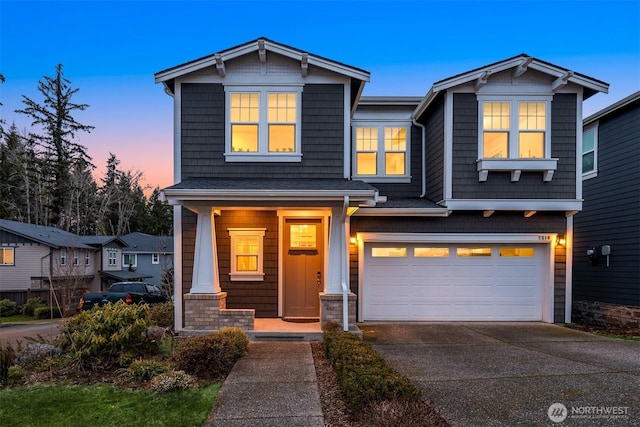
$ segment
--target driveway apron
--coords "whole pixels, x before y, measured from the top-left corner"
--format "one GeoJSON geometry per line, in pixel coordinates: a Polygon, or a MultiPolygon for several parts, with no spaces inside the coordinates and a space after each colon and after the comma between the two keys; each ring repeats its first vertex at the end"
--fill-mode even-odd
{"type": "Polygon", "coordinates": [[[640,426],[640,342],[600,337],[556,325],[537,323],[468,323],[453,323],[365,324],[361,326],[365,339],[372,343],[375,349],[400,372],[411,378],[423,390],[423,398],[442,414],[453,426],[534,426],[552,425],[575,426],[640,426]]]}

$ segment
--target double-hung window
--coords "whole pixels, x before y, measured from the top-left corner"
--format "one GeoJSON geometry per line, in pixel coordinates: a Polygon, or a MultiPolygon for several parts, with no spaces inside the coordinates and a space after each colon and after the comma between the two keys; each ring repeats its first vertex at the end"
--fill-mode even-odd
{"type": "Polygon", "coordinates": [[[260,162],[299,162],[301,158],[301,99],[302,87],[250,87],[226,86],[227,100],[226,161],[245,162],[249,161],[260,162]]]}
{"type": "Polygon", "coordinates": [[[112,267],[117,265],[117,251],[113,249],[109,249],[108,252],[108,266],[110,266],[112,267]]]}
{"type": "Polygon", "coordinates": [[[14,266],[15,264],[15,248],[11,247],[0,247],[0,265],[3,266],[14,266]]]}
{"type": "Polygon", "coordinates": [[[582,168],[583,180],[597,176],[597,125],[595,125],[584,129],[582,143],[582,168]]]}
{"type": "Polygon", "coordinates": [[[67,263],[67,250],[65,249],[61,249],[60,252],[60,264],[61,266],[65,266],[67,263]]]}
{"type": "Polygon", "coordinates": [[[228,231],[231,240],[230,245],[230,280],[235,281],[262,281],[264,278],[263,265],[263,242],[266,229],[262,228],[230,228],[228,231]]]}
{"type": "Polygon", "coordinates": [[[408,165],[409,154],[408,149],[408,124],[387,124],[374,126],[364,125],[354,126],[353,138],[354,142],[354,175],[366,181],[396,181],[401,182],[409,178],[408,165]]]}
{"type": "Polygon", "coordinates": [[[478,169],[481,181],[486,180],[489,170],[512,171],[512,181],[518,181],[521,171],[544,171],[544,181],[550,181],[557,166],[557,159],[551,159],[550,116],[549,112],[550,100],[545,97],[531,97],[527,98],[507,97],[499,99],[479,97],[479,150],[478,169]]]}
{"type": "Polygon", "coordinates": [[[123,253],[123,267],[133,268],[137,267],[137,254],[129,254],[125,253],[124,255],[123,253]]]}

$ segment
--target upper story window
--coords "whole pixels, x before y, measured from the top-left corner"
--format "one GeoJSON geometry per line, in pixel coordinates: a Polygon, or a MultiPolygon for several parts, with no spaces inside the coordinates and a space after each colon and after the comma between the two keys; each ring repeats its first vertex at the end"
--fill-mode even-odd
{"type": "Polygon", "coordinates": [[[112,249],[108,250],[108,265],[111,266],[116,266],[117,264],[117,251],[112,249]]]}
{"type": "Polygon", "coordinates": [[[227,86],[227,134],[225,161],[245,162],[249,161],[260,162],[299,162],[301,158],[301,132],[300,128],[301,116],[301,87],[235,87],[227,86]]]}
{"type": "Polygon", "coordinates": [[[61,249],[60,252],[60,264],[61,266],[65,266],[67,263],[67,253],[66,249],[61,249]]]}
{"type": "Polygon", "coordinates": [[[152,264],[157,265],[155,264],[159,264],[160,260],[160,254],[158,253],[153,253],[152,256],[152,264]]]}
{"type": "Polygon", "coordinates": [[[355,152],[354,157],[354,167],[355,175],[364,180],[377,181],[402,182],[409,178],[408,169],[409,154],[408,149],[408,126],[396,125],[380,125],[376,126],[358,126],[354,127],[355,152]]]}
{"type": "Polygon", "coordinates": [[[11,247],[0,247],[0,265],[7,266],[11,266],[15,265],[15,248],[11,247]]]}
{"type": "Polygon", "coordinates": [[[85,266],[89,266],[91,263],[91,252],[87,251],[85,251],[85,266]]]}
{"type": "Polygon", "coordinates": [[[519,181],[521,171],[543,171],[543,181],[550,181],[557,166],[557,159],[551,159],[551,139],[549,130],[551,121],[549,112],[550,100],[545,97],[533,97],[521,98],[507,96],[505,100],[486,97],[479,97],[479,142],[478,169],[480,181],[485,181],[489,171],[511,171],[511,181],[519,181]]]}
{"type": "Polygon", "coordinates": [[[263,242],[266,229],[262,228],[244,229],[230,228],[228,230],[231,240],[231,251],[230,280],[235,281],[262,281],[264,278],[263,265],[263,242]]]}
{"type": "Polygon", "coordinates": [[[79,266],[80,262],[80,258],[78,252],[76,251],[74,251],[73,256],[73,265],[75,266],[79,266]]]}
{"type": "Polygon", "coordinates": [[[582,161],[582,168],[583,180],[597,176],[597,144],[598,130],[597,125],[595,125],[584,129],[583,134],[582,161]]]}
{"type": "Polygon", "coordinates": [[[123,254],[123,267],[126,267],[133,268],[137,267],[137,254],[125,254],[127,253],[123,254]]]}

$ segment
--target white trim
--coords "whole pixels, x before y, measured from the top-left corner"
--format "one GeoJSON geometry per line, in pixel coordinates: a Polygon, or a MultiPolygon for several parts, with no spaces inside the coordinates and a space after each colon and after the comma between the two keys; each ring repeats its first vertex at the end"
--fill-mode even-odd
{"type": "Polygon", "coordinates": [[[230,237],[230,269],[229,276],[231,281],[264,281],[264,239],[266,228],[227,228],[227,231],[230,237]],[[259,237],[257,259],[257,269],[255,272],[247,271],[237,271],[236,245],[235,244],[236,236],[246,236],[259,237]]]}
{"type": "Polygon", "coordinates": [[[174,142],[173,140],[174,167],[173,182],[176,183],[180,182],[182,178],[181,165],[181,154],[182,142],[181,131],[182,127],[181,120],[182,115],[181,112],[182,107],[181,96],[181,83],[175,81],[173,111],[174,120],[173,131],[174,142]]]}
{"type": "Polygon", "coordinates": [[[450,210],[477,210],[481,211],[490,210],[506,210],[527,211],[531,210],[542,211],[582,211],[582,200],[572,199],[450,199],[444,201],[445,206],[450,210]]]}
{"type": "Polygon", "coordinates": [[[487,180],[489,171],[511,171],[511,181],[515,182],[519,181],[521,171],[541,171],[543,182],[547,182],[551,181],[554,173],[557,168],[558,158],[509,158],[505,159],[479,158],[477,161],[477,170],[479,173],[479,181],[483,182],[487,180]]]}
{"type": "Polygon", "coordinates": [[[358,321],[363,321],[364,305],[364,264],[365,252],[364,247],[365,243],[380,242],[427,243],[464,243],[503,244],[523,243],[528,244],[545,244],[549,255],[547,264],[543,266],[546,272],[541,275],[544,279],[542,293],[542,321],[549,323],[554,323],[554,293],[555,245],[557,234],[553,233],[528,234],[508,233],[501,234],[489,233],[455,234],[447,233],[357,233],[358,251],[358,321]]]}
{"type": "Polygon", "coordinates": [[[182,206],[177,205],[173,207],[173,219],[174,241],[174,258],[173,262],[174,270],[174,308],[175,312],[174,321],[174,327],[176,331],[181,331],[183,328],[183,298],[182,291],[183,287],[182,276],[183,265],[182,258],[182,206]]]}
{"type": "Polygon", "coordinates": [[[598,173],[598,146],[599,126],[599,122],[595,122],[578,131],[580,138],[579,150],[575,150],[579,153],[576,163],[577,180],[580,184],[581,189],[581,181],[597,177],[598,173]],[[584,154],[585,154],[583,145],[584,141],[583,137],[585,132],[594,129],[594,146],[593,150],[594,156],[594,168],[592,171],[584,172],[582,170],[582,165],[584,154]]]}
{"type": "Polygon", "coordinates": [[[326,279],[328,270],[329,230],[329,218],[331,215],[331,211],[327,209],[305,210],[288,210],[277,210],[278,224],[278,317],[283,317],[284,301],[283,297],[284,291],[284,236],[285,220],[291,218],[298,218],[321,219],[323,224],[324,248],[323,258],[324,262],[322,276],[326,279]]]}
{"type": "Polygon", "coordinates": [[[379,196],[376,190],[255,190],[223,189],[219,190],[213,189],[165,189],[164,192],[166,200],[173,201],[215,201],[219,200],[227,202],[232,201],[248,201],[252,202],[271,201],[292,201],[296,202],[305,201],[339,201],[341,202],[345,196],[349,196],[352,202],[380,201],[379,196]]]}
{"type": "Polygon", "coordinates": [[[445,110],[444,125],[444,144],[445,144],[443,152],[444,156],[443,160],[444,164],[443,172],[444,176],[444,187],[443,196],[445,200],[452,198],[453,190],[453,139],[454,95],[452,91],[447,91],[444,103],[445,110]]]}
{"type": "Polygon", "coordinates": [[[135,268],[137,267],[137,253],[124,253],[123,251],[122,256],[122,266],[125,267],[130,268],[128,267],[135,268]],[[125,263],[125,257],[130,257],[133,256],[135,262],[132,264],[125,263]]]}
{"type": "Polygon", "coordinates": [[[386,217],[399,216],[403,217],[407,216],[418,217],[448,217],[452,212],[446,208],[371,208],[361,207],[352,215],[357,217],[364,216],[379,216],[386,217]]]}
{"type": "MultiPolygon", "coordinates": [[[[353,177],[364,182],[393,183],[407,183],[411,182],[411,157],[412,125],[411,121],[393,120],[359,119],[352,122],[351,136],[352,144],[352,163],[353,177]],[[404,164],[405,172],[403,175],[387,175],[384,170],[385,166],[385,155],[387,152],[385,148],[384,132],[386,128],[404,128],[406,137],[404,155],[405,153],[405,160],[404,164]],[[357,138],[356,134],[358,128],[373,128],[377,129],[378,133],[376,156],[376,175],[357,175],[357,138]]],[[[403,151],[388,151],[390,153],[403,151]]]]}

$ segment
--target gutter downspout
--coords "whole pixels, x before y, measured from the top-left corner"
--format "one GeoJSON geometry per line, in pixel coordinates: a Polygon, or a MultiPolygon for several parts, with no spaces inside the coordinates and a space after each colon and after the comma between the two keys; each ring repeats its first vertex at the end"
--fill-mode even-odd
{"type": "Polygon", "coordinates": [[[416,121],[416,117],[412,116],[412,124],[420,128],[421,128],[421,145],[422,149],[421,158],[421,185],[422,189],[421,193],[419,197],[424,198],[426,194],[426,156],[425,152],[426,146],[426,127],[416,121]]]}

